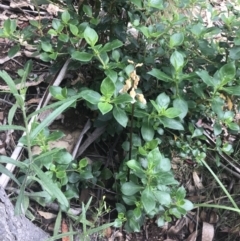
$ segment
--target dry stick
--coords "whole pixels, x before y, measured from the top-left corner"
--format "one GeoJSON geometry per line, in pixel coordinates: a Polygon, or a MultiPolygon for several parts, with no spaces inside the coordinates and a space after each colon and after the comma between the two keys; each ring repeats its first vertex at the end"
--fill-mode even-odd
{"type": "MultiPolygon", "coordinates": [[[[59,85],[65,76],[70,59],[68,59],[63,66],[56,79],[53,84],[55,86],[59,85]]],[[[15,160],[19,160],[20,156],[21,153],[23,149],[23,145],[22,143],[18,143],[11,156],[11,158],[15,160]]],[[[51,96],[48,92],[47,94],[43,96],[42,100],[39,104],[36,110],[36,111],[43,107],[47,105],[51,97],[51,96]],[[43,97],[47,96],[46,97],[46,98],[43,97]]],[[[0,186],[4,187],[5,189],[10,179],[10,177],[4,174],[3,173],[0,177],[0,186]]],[[[6,167],[11,173],[14,171],[15,167],[15,165],[8,163],[6,166],[6,167]]],[[[30,120],[27,128],[29,128],[33,122],[35,118],[35,116],[33,116],[30,120]]],[[[26,135],[25,134],[25,132],[24,132],[22,136],[26,135]]]]}
{"type": "Polygon", "coordinates": [[[93,131],[84,143],[80,147],[77,153],[76,157],[78,157],[86,150],[88,146],[94,142],[99,136],[105,132],[106,128],[105,124],[104,126],[98,127],[93,131]]]}
{"type": "Polygon", "coordinates": [[[82,141],[83,137],[88,130],[90,129],[91,125],[91,123],[89,119],[88,120],[83,129],[81,132],[80,136],[79,136],[77,144],[76,144],[72,153],[73,160],[74,159],[75,159],[79,148],[82,141]]]}

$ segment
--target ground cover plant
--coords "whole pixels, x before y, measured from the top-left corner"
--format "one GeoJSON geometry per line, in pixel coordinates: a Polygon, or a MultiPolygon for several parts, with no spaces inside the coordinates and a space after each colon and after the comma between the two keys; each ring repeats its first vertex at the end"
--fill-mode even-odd
{"type": "MultiPolygon", "coordinates": [[[[211,207],[239,213],[238,203],[215,173],[219,168],[239,179],[238,159],[239,107],[238,99],[240,94],[239,69],[239,22],[238,2],[226,2],[223,10],[216,9],[207,1],[144,1],[136,0],[96,1],[92,3],[81,0],[76,7],[76,2],[67,0],[56,3],[64,10],[51,19],[30,20],[28,26],[22,29],[18,28],[16,20],[6,19],[0,31],[0,37],[9,39],[14,43],[8,54],[10,58],[27,46],[31,46],[34,50],[31,57],[36,57],[43,62],[52,64],[51,71],[56,73],[59,66],[67,63],[68,71],[80,71],[90,77],[72,86],[69,82],[64,86],[50,86],[49,91],[56,102],[33,112],[28,111],[26,104],[28,79],[34,79],[31,72],[35,61],[29,60],[14,79],[5,71],[0,71],[0,77],[8,86],[16,101],[8,112],[8,125],[1,126],[0,130],[12,129],[24,131],[25,135],[19,141],[27,151],[26,158],[21,162],[6,156],[0,156],[0,163],[12,163],[19,168],[20,173],[17,177],[1,164],[1,172],[11,177],[20,190],[16,201],[15,210],[17,214],[31,214],[28,209],[29,197],[34,196],[34,200],[43,206],[57,199],[61,209],[74,221],[83,224],[84,234],[81,238],[86,241],[93,232],[98,232],[108,226],[121,227],[128,233],[141,231],[142,227],[149,219],[153,219],[159,227],[180,218],[196,207],[211,207]],[[89,112],[95,127],[103,127],[105,131],[100,137],[99,142],[118,137],[118,160],[113,166],[99,160],[91,162],[85,155],[73,156],[66,149],[59,148],[49,149],[49,142],[62,138],[64,134],[60,131],[50,131],[49,126],[61,113],[70,108],[76,108],[80,104],[89,112]],[[231,204],[222,205],[199,203],[194,204],[186,196],[186,185],[181,178],[177,178],[172,163],[179,158],[181,166],[185,162],[210,172],[231,204]],[[82,189],[97,187],[110,190],[115,193],[114,208],[118,212],[110,223],[94,230],[96,220],[92,223],[86,219],[86,211],[91,203],[82,206],[83,213],[79,217],[72,215],[69,208],[71,203],[78,199],[82,189]],[[14,116],[20,108],[25,126],[14,125],[14,116]],[[41,190],[33,194],[24,192],[36,184],[41,190]],[[36,115],[51,109],[52,113],[42,120],[36,115]],[[32,147],[40,146],[41,154],[34,154],[32,147]],[[35,117],[30,126],[28,120],[35,117]],[[105,186],[110,182],[114,183],[109,187],[105,186]],[[85,230],[87,225],[90,231],[85,230]]],[[[97,217],[102,216],[107,210],[103,201],[97,217]]],[[[39,14],[42,2],[37,0],[33,2],[39,14]]],[[[115,160],[109,150],[108,155],[115,160]]],[[[71,231],[68,235],[76,233],[71,231]]]]}

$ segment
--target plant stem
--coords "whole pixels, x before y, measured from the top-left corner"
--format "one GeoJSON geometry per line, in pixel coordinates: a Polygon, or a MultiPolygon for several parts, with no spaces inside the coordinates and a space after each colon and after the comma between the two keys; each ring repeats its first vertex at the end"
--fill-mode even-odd
{"type": "Polygon", "coordinates": [[[240,213],[240,210],[238,208],[234,208],[226,206],[220,205],[211,204],[207,204],[203,203],[204,204],[196,204],[193,206],[197,207],[201,207],[212,208],[223,209],[236,212],[240,213]]]}
{"type": "MultiPolygon", "coordinates": [[[[133,123],[134,109],[135,105],[133,102],[132,107],[131,118],[130,133],[129,140],[130,144],[129,151],[129,160],[131,160],[132,156],[132,139],[133,127],[133,123]]],[[[128,167],[128,181],[130,177],[130,170],[128,167]]]]}
{"type": "Polygon", "coordinates": [[[204,160],[201,161],[204,165],[209,171],[218,183],[224,192],[231,202],[234,207],[234,208],[238,210],[239,213],[240,211],[237,205],[233,199],[230,194],[226,189],[222,183],[212,170],[204,160]]]}

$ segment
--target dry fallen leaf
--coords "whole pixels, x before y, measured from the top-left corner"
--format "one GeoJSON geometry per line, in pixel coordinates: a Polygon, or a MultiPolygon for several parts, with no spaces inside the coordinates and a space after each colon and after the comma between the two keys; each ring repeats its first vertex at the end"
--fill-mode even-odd
{"type": "Polygon", "coordinates": [[[219,216],[216,212],[212,211],[210,215],[209,222],[211,224],[216,224],[219,220],[219,216]]]}
{"type": "Polygon", "coordinates": [[[214,236],[214,229],[213,225],[206,222],[203,222],[202,235],[202,241],[212,241],[214,236]]]}
{"type": "Polygon", "coordinates": [[[197,235],[198,234],[197,231],[198,230],[195,231],[188,237],[186,241],[196,241],[197,235]]]}
{"type": "Polygon", "coordinates": [[[112,233],[112,229],[109,227],[104,230],[103,231],[103,236],[109,239],[110,238],[112,233]]]}
{"type": "MultiPolygon", "coordinates": [[[[66,223],[65,219],[62,219],[62,223],[61,228],[62,233],[67,233],[69,231],[67,223],[66,223]]],[[[62,241],[70,241],[70,237],[68,236],[66,236],[62,238],[62,241]]]]}
{"type": "Polygon", "coordinates": [[[199,189],[203,189],[202,181],[201,180],[195,170],[193,173],[192,172],[194,182],[196,187],[199,189]]]}
{"type": "Polygon", "coordinates": [[[52,15],[57,16],[59,9],[59,7],[58,6],[53,4],[49,4],[46,10],[47,10],[48,13],[52,15]]]}
{"type": "Polygon", "coordinates": [[[46,219],[51,219],[56,218],[57,215],[52,213],[40,211],[36,211],[38,212],[40,216],[44,217],[46,219]]]}
{"type": "Polygon", "coordinates": [[[233,104],[230,98],[227,96],[227,105],[229,110],[232,110],[233,106],[233,104]]]}

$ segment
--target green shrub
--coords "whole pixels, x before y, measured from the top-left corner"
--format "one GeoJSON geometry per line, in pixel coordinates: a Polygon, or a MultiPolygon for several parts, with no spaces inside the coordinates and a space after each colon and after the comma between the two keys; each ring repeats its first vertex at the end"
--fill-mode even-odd
{"type": "MultiPolygon", "coordinates": [[[[200,164],[205,159],[207,147],[204,142],[203,128],[196,125],[198,120],[209,117],[214,121],[213,129],[217,144],[216,151],[229,153],[234,150],[230,144],[223,143],[220,138],[223,128],[232,133],[239,133],[239,126],[235,119],[236,112],[231,108],[231,103],[239,107],[234,101],[240,94],[239,69],[239,17],[230,4],[227,12],[219,14],[203,1],[156,1],[126,0],[106,1],[102,0],[90,5],[85,2],[81,3],[77,12],[70,6],[52,22],[44,21],[30,21],[30,26],[22,31],[16,31],[16,22],[6,19],[0,36],[14,40],[21,39],[10,51],[11,56],[26,42],[35,46],[37,55],[44,61],[58,61],[69,57],[79,65],[90,69],[93,74],[89,89],[80,84],[75,100],[83,99],[90,110],[98,110],[99,115],[95,122],[106,120],[117,128],[108,128],[108,135],[114,135],[124,131],[127,135],[127,139],[122,145],[127,154],[115,176],[116,182],[114,188],[119,194],[119,201],[116,205],[119,214],[114,225],[121,226],[124,221],[127,231],[139,231],[146,217],[156,217],[159,227],[174,216],[178,218],[194,206],[185,198],[186,192],[174,178],[170,165],[171,149],[183,157],[191,158],[200,164]],[[221,21],[222,25],[207,25],[201,14],[193,14],[197,11],[209,13],[211,22],[221,21]],[[169,142],[167,150],[163,147],[169,142]]],[[[45,166],[48,170],[46,174],[61,187],[71,183],[71,178],[76,178],[77,182],[82,182],[81,177],[86,174],[86,179],[97,180],[100,176],[94,175],[85,158],[74,164],[75,169],[68,177],[66,171],[72,164],[71,157],[65,152],[66,158],[62,159],[64,167],[54,166],[50,163],[44,163],[44,159],[38,158],[40,167],[45,166]]],[[[57,98],[69,100],[72,89],[51,87],[51,93],[57,98]],[[66,93],[59,97],[58,93],[66,93]]],[[[60,134],[49,133],[42,128],[37,138],[42,134],[47,141],[53,137],[58,138],[60,134]]]]}

